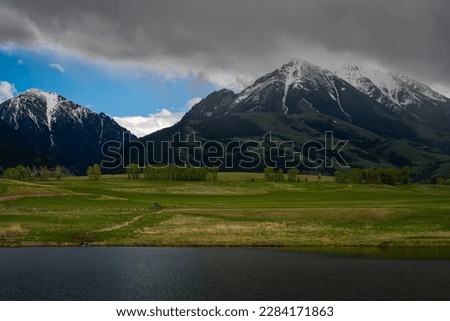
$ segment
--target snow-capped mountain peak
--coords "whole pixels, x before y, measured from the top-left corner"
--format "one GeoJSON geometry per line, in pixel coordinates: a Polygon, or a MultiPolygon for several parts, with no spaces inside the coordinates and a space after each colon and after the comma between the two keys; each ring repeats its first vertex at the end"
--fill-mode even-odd
{"type": "Polygon", "coordinates": [[[257,103],[263,99],[260,94],[265,92],[269,88],[278,87],[283,93],[281,104],[282,111],[287,114],[289,111],[286,101],[289,91],[296,89],[301,89],[309,91],[313,91],[323,86],[329,87],[331,91],[333,90],[328,78],[332,73],[306,61],[299,59],[295,59],[282,66],[278,69],[258,79],[251,85],[238,94],[234,100],[232,110],[245,102],[252,102],[257,103]]]}
{"type": "Polygon", "coordinates": [[[47,126],[50,132],[53,129],[51,128],[53,119],[53,115],[60,103],[67,100],[61,96],[57,95],[58,94],[48,92],[33,88],[28,90],[23,94],[27,95],[31,95],[43,101],[46,108],[45,115],[46,113],[46,120],[47,126]]]}
{"type": "Polygon", "coordinates": [[[427,104],[426,100],[430,100],[444,103],[448,101],[446,97],[439,94],[424,84],[403,75],[396,74],[362,66],[350,65],[345,65],[334,74],[340,77],[365,94],[383,104],[388,105],[392,108],[397,110],[407,108],[414,105],[420,107],[427,104]]]}
{"type": "Polygon", "coordinates": [[[295,115],[301,115],[307,110],[311,109],[329,114],[349,122],[357,121],[357,117],[365,117],[376,109],[376,114],[383,114],[428,124],[442,122],[450,113],[449,106],[450,100],[434,91],[429,87],[408,77],[363,66],[353,65],[345,65],[334,73],[313,64],[300,59],[294,59],[275,70],[259,78],[252,84],[237,94],[220,91],[212,94],[200,102],[192,111],[187,114],[187,118],[207,118],[236,113],[281,113],[295,115]],[[431,115],[441,115],[436,117],[431,115]]]}
{"type": "Polygon", "coordinates": [[[99,141],[102,141],[102,133],[103,119],[109,117],[103,114],[97,114],[87,108],[70,101],[58,94],[32,88],[1,104],[0,113],[0,119],[10,123],[17,129],[24,127],[37,133],[49,136],[50,146],[55,145],[54,137],[54,133],[67,124],[79,126],[84,126],[84,123],[93,119],[98,119],[100,127],[99,132],[99,141]]]}
{"type": "Polygon", "coordinates": [[[281,66],[280,70],[283,71],[298,73],[298,76],[301,77],[302,72],[307,75],[307,74],[312,73],[319,73],[325,70],[318,66],[304,60],[300,59],[293,59],[288,63],[281,66]]]}
{"type": "MultiPolygon", "coordinates": [[[[82,125],[84,119],[90,115],[94,115],[96,114],[87,108],[70,101],[58,94],[33,88],[21,94],[16,97],[12,98],[12,104],[16,106],[20,106],[31,118],[35,120],[36,125],[41,128],[42,123],[44,123],[50,133],[52,130],[52,126],[58,121],[69,118],[77,122],[82,125]]],[[[19,110],[16,110],[17,114],[21,114],[19,110]]]]}
{"type": "Polygon", "coordinates": [[[39,99],[47,102],[48,104],[53,106],[62,101],[67,101],[67,99],[55,93],[50,92],[34,88],[32,88],[19,95],[19,96],[23,96],[34,97],[35,99],[39,99]]]}
{"type": "Polygon", "coordinates": [[[188,113],[187,118],[197,117],[204,118],[214,117],[221,114],[238,113],[270,113],[301,114],[303,106],[310,106],[307,108],[315,108],[319,105],[327,104],[339,116],[351,121],[351,116],[346,109],[340,98],[346,84],[331,72],[316,65],[300,59],[295,59],[275,70],[257,79],[254,83],[243,90],[238,94],[226,94],[219,92],[211,94],[196,106],[188,113]]]}

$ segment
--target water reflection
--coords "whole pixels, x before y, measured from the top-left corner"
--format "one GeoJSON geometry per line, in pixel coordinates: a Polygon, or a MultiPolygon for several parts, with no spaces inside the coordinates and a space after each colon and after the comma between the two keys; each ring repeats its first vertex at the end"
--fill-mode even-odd
{"type": "Polygon", "coordinates": [[[339,251],[328,253],[301,252],[291,250],[226,248],[22,248],[18,249],[0,249],[0,300],[7,300],[450,300],[450,260],[438,260],[443,254],[439,252],[427,252],[430,260],[410,259],[410,251],[403,251],[407,256],[400,260],[388,259],[397,252],[388,251],[378,258],[366,249],[345,249],[346,255],[339,251]]]}

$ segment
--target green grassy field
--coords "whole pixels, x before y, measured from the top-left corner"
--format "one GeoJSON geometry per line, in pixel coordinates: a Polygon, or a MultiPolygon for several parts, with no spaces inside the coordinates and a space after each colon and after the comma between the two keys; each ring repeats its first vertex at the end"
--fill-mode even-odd
{"type": "Polygon", "coordinates": [[[219,173],[219,181],[190,182],[131,180],[123,176],[104,176],[98,181],[90,181],[85,177],[67,177],[60,181],[26,183],[0,179],[0,246],[82,245],[209,246],[281,246],[292,247],[303,246],[450,247],[450,186],[424,185],[417,184],[392,186],[380,185],[336,184],[330,177],[323,177],[320,184],[315,176],[308,177],[308,181],[294,182],[266,182],[262,174],[244,173],[219,173]]]}

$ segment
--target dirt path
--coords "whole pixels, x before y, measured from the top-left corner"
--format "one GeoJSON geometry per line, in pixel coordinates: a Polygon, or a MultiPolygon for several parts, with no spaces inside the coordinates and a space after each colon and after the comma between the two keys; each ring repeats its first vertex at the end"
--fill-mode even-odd
{"type": "Polygon", "coordinates": [[[128,226],[135,223],[139,220],[145,215],[143,214],[138,216],[137,216],[130,220],[123,223],[114,225],[109,227],[96,230],[96,232],[103,232],[117,230],[128,226]]]}

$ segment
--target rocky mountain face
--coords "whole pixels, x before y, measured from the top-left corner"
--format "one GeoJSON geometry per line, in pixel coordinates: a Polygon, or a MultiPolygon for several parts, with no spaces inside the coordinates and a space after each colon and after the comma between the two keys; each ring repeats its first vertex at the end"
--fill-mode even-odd
{"type": "Polygon", "coordinates": [[[311,139],[320,139],[326,131],[333,131],[336,138],[350,140],[344,152],[350,166],[360,167],[379,166],[411,166],[417,179],[438,175],[450,170],[450,125],[450,100],[421,83],[404,76],[373,70],[368,70],[355,66],[345,66],[335,73],[301,60],[294,60],[274,71],[258,79],[254,83],[237,94],[229,90],[225,89],[212,93],[192,108],[178,124],[142,138],[142,142],[168,140],[179,131],[183,136],[195,131],[197,139],[204,141],[212,140],[226,143],[230,141],[256,139],[270,131],[278,141],[293,141],[300,145],[311,139]]]}
{"type": "Polygon", "coordinates": [[[0,120],[0,172],[5,168],[15,166],[19,164],[30,166],[55,166],[56,162],[44,154],[41,153],[34,148],[32,143],[15,130],[12,126],[0,120]]]}
{"type": "Polygon", "coordinates": [[[65,166],[76,173],[83,173],[88,166],[95,162],[100,162],[102,157],[101,150],[102,144],[109,140],[116,140],[121,141],[123,133],[127,130],[118,125],[113,119],[103,113],[98,114],[59,95],[35,89],[31,89],[0,104],[0,119],[4,126],[0,125],[0,140],[8,140],[8,144],[22,148],[45,155],[60,164],[65,166]]]}

